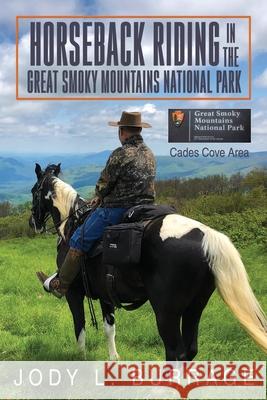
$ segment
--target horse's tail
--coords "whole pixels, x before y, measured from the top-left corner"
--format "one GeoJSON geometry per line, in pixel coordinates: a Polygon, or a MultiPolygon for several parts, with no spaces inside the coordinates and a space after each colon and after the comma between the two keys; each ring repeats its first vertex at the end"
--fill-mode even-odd
{"type": "Polygon", "coordinates": [[[267,322],[266,317],[253,292],[250,286],[245,268],[238,252],[228,237],[219,232],[207,227],[204,231],[204,235],[202,243],[204,252],[208,260],[213,274],[215,278],[216,286],[222,298],[240,322],[259,346],[267,353],[267,322]]]}

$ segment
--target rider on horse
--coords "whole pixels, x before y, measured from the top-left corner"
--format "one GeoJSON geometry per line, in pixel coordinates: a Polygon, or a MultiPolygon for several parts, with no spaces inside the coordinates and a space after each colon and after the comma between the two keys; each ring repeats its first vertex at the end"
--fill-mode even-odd
{"type": "Polygon", "coordinates": [[[91,205],[100,206],[93,211],[83,224],[74,233],[69,242],[70,247],[63,264],[59,272],[49,277],[42,272],[37,272],[37,276],[43,284],[45,289],[60,297],[64,296],[80,269],[81,261],[83,255],[89,252],[96,241],[102,237],[105,227],[120,223],[125,212],[133,206],[140,204],[150,204],[154,202],[155,196],[154,184],[155,174],[155,159],[153,153],[144,143],[141,134],[142,128],[148,128],[152,125],[141,121],[141,113],[137,112],[123,112],[120,121],[116,122],[109,122],[109,126],[117,126],[119,129],[119,139],[122,146],[113,151],[108,160],[106,165],[101,174],[96,185],[95,193],[96,197],[91,201],[91,205]]]}

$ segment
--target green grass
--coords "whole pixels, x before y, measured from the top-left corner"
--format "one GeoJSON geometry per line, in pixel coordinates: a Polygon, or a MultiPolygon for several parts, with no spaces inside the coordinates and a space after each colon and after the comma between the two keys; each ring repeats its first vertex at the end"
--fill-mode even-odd
{"type": "MultiPolygon", "coordinates": [[[[82,359],[76,348],[71,315],[65,300],[59,300],[43,291],[34,273],[41,269],[49,273],[55,271],[55,237],[24,238],[0,241],[0,272],[1,276],[0,293],[0,360],[77,360],[82,359]]],[[[212,297],[204,312],[201,322],[199,336],[199,347],[198,360],[265,360],[266,356],[253,342],[247,335],[216,293],[212,297]]],[[[164,349],[156,328],[154,316],[149,303],[137,310],[133,312],[120,311],[116,312],[117,340],[117,346],[122,360],[164,360],[164,349]]],[[[249,274],[251,278],[251,284],[258,299],[266,312],[267,308],[267,281],[266,268],[267,254],[260,245],[254,244],[241,251],[242,255],[249,274]]],[[[103,360],[108,358],[106,341],[101,326],[101,314],[99,304],[95,302],[97,316],[100,328],[97,333],[90,325],[87,304],[85,304],[87,316],[87,360],[103,360]]]]}

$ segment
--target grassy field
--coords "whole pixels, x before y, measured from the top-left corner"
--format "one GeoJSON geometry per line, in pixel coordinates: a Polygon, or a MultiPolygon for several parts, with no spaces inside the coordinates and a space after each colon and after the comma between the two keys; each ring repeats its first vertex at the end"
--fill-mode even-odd
{"type": "MultiPolygon", "coordinates": [[[[35,271],[42,269],[47,272],[55,271],[55,237],[24,238],[0,241],[0,360],[77,360],[81,358],[76,348],[71,316],[65,300],[59,300],[43,291],[35,276],[35,271]]],[[[203,315],[200,327],[198,360],[265,360],[266,356],[252,341],[243,330],[216,293],[212,297],[203,315]]],[[[116,312],[117,320],[117,346],[122,360],[164,360],[163,345],[157,332],[153,313],[148,303],[138,310],[133,312],[120,311],[116,312]]],[[[267,278],[266,269],[267,253],[260,245],[254,244],[241,251],[254,290],[265,311],[267,311],[267,278]]],[[[107,348],[102,328],[97,333],[90,325],[88,310],[86,304],[87,320],[87,360],[102,360],[107,359],[107,348]]],[[[100,307],[95,301],[98,320],[101,326],[100,307]]]]}

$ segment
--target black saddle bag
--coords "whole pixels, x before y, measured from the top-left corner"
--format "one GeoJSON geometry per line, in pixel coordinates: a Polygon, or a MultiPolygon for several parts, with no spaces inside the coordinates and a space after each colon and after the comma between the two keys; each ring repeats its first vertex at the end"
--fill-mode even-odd
{"type": "Polygon", "coordinates": [[[116,266],[128,265],[129,264],[135,265],[139,263],[141,256],[141,248],[144,229],[144,225],[141,223],[130,223],[126,224],[122,223],[124,224],[114,225],[109,227],[105,229],[103,239],[103,263],[116,266]]]}

